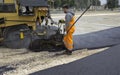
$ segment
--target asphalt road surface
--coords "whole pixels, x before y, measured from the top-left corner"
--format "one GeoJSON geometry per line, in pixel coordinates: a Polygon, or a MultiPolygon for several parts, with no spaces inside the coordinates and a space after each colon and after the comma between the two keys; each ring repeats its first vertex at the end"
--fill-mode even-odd
{"type": "Polygon", "coordinates": [[[74,48],[75,50],[80,49],[85,49],[83,48],[91,49],[98,48],[96,49],[100,48],[113,46],[119,44],[120,44],[120,35],[119,37],[120,33],[120,27],[117,27],[113,28],[107,29],[100,31],[94,32],[81,35],[74,35],[74,48]]]}
{"type": "Polygon", "coordinates": [[[36,72],[29,75],[120,75],[120,59],[119,61],[120,55],[120,45],[117,46],[115,46],[110,48],[103,52],[95,54],[90,56],[76,61],[68,64],[63,64],[65,65],[58,66],[51,68],[41,71],[36,72]]]}

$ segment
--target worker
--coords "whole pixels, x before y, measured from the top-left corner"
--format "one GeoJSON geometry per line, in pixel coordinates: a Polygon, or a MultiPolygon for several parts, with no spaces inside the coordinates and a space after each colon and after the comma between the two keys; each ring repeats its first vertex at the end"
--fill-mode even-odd
{"type": "Polygon", "coordinates": [[[51,16],[50,12],[50,8],[48,8],[48,10],[46,14],[45,21],[46,21],[45,25],[48,25],[48,18],[51,22],[52,25],[54,22],[51,16]]]}
{"type": "Polygon", "coordinates": [[[65,31],[66,33],[63,39],[64,44],[66,48],[65,52],[67,55],[71,55],[72,54],[73,46],[73,34],[75,30],[75,26],[71,26],[74,24],[75,20],[75,14],[69,10],[69,6],[68,5],[64,5],[63,8],[64,13],[66,14],[65,19],[65,31]]]}
{"type": "Polygon", "coordinates": [[[46,27],[48,24],[48,20],[52,21],[51,22],[51,23],[55,23],[54,22],[50,14],[50,11],[49,6],[47,10],[48,11],[42,11],[41,18],[42,24],[45,19],[45,23],[46,27]]]}

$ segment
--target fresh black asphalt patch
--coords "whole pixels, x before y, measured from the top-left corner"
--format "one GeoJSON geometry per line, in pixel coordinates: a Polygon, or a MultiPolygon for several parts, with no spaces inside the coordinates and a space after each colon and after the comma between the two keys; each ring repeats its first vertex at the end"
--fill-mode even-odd
{"type": "Polygon", "coordinates": [[[90,49],[94,49],[106,47],[113,46],[119,44],[120,44],[120,27],[116,27],[114,28],[108,29],[96,32],[86,34],[80,35],[74,35],[74,47],[75,51],[77,49],[84,49],[85,48],[90,49]]]}
{"type": "Polygon", "coordinates": [[[113,47],[112,47],[104,51],[90,56],[76,61],[71,63],[58,66],[51,68],[41,71],[36,72],[29,75],[120,75],[120,59],[119,61],[120,57],[120,45],[118,45],[113,47]]]}

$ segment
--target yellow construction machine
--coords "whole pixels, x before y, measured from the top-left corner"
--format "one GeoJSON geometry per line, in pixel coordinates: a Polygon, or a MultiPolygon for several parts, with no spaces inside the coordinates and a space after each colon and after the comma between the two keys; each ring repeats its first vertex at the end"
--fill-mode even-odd
{"type": "MultiPolygon", "coordinates": [[[[49,7],[47,3],[47,0],[0,0],[0,42],[2,42],[4,46],[8,47],[9,48],[29,48],[27,47],[33,48],[33,44],[35,48],[36,48],[34,44],[35,42],[34,43],[33,38],[35,41],[36,37],[37,39],[41,39],[40,42],[40,43],[38,46],[44,47],[42,46],[44,45],[46,49],[47,44],[55,43],[55,45],[57,45],[55,40],[58,39],[59,41],[62,41],[62,39],[60,40],[60,37],[62,37],[60,33],[60,28],[58,27],[57,29],[53,30],[51,28],[51,27],[46,28],[45,26],[43,27],[40,26],[43,21],[44,20],[47,15],[48,17],[49,11],[49,7]],[[52,32],[55,33],[49,36],[51,37],[48,37],[50,30],[54,31],[52,32]],[[39,30],[40,32],[41,33],[37,33],[37,28],[39,30]],[[56,38],[56,34],[57,36],[59,38],[56,38]],[[37,25],[39,25],[38,28],[37,27],[37,25]],[[52,36],[55,35],[54,37],[52,36]],[[49,38],[49,43],[48,41],[49,38]],[[46,41],[43,41],[44,40],[46,41]],[[55,41],[52,41],[53,40],[55,41]]],[[[46,24],[48,24],[47,21],[46,24]]]]}

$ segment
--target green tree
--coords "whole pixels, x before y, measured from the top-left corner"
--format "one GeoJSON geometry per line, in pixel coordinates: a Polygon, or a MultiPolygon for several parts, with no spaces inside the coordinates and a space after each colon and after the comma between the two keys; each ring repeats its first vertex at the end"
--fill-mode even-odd
{"type": "Polygon", "coordinates": [[[75,7],[75,0],[69,0],[69,3],[70,7],[75,7]]]}
{"type": "Polygon", "coordinates": [[[87,7],[91,4],[94,6],[100,6],[101,4],[100,0],[74,0],[78,2],[75,2],[77,6],[76,6],[79,10],[79,8],[82,9],[86,8],[87,7]]]}
{"type": "Polygon", "coordinates": [[[71,7],[74,7],[75,5],[75,0],[54,0],[55,2],[55,4],[54,4],[56,8],[61,7],[65,4],[67,4],[71,7]]]}
{"type": "Polygon", "coordinates": [[[91,4],[95,6],[100,6],[101,5],[100,0],[54,0],[55,2],[55,4],[54,4],[56,8],[63,6],[65,4],[67,4],[71,7],[75,7],[79,9],[80,8],[85,8],[89,5],[91,4]]]}
{"type": "Polygon", "coordinates": [[[91,4],[94,6],[100,6],[101,4],[100,0],[91,0],[91,4]]]}
{"type": "Polygon", "coordinates": [[[118,7],[118,0],[107,0],[107,7],[112,10],[117,7],[118,7]]]}
{"type": "Polygon", "coordinates": [[[54,4],[55,8],[57,8],[61,7],[61,2],[62,4],[61,0],[55,0],[54,4]]]}

